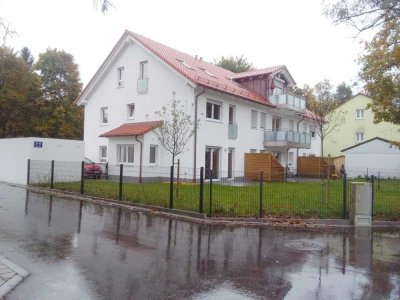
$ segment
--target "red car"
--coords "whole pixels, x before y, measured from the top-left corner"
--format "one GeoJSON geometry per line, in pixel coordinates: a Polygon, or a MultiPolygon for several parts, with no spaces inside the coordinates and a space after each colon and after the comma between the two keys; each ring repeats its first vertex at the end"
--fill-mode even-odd
{"type": "Polygon", "coordinates": [[[84,177],[87,178],[94,178],[98,179],[101,177],[102,173],[102,169],[100,165],[94,163],[94,162],[87,158],[84,158],[84,177]]]}

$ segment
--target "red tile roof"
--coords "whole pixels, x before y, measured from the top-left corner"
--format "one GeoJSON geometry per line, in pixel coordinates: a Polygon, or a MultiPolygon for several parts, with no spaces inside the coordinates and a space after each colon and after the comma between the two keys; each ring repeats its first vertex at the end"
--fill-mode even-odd
{"type": "Polygon", "coordinates": [[[162,121],[152,121],[148,122],[128,123],[126,123],[112,130],[107,132],[100,135],[100,137],[112,137],[131,136],[135,136],[142,135],[158,127],[162,124],[162,121]]]}
{"type": "Polygon", "coordinates": [[[250,101],[269,106],[274,107],[274,105],[262,96],[247,89],[238,83],[230,79],[236,74],[232,72],[215,65],[189,55],[154,41],[150,39],[130,31],[126,31],[129,35],[161,59],[178,72],[191,81],[198,85],[224,93],[236,96],[250,101]],[[182,62],[183,62],[187,65],[185,66],[182,62]]]}
{"type": "Polygon", "coordinates": [[[307,109],[306,109],[303,115],[308,118],[310,119],[319,120],[320,120],[320,117],[313,112],[307,109]]]}
{"type": "Polygon", "coordinates": [[[264,75],[274,73],[285,68],[285,66],[281,65],[283,66],[278,66],[261,69],[251,70],[245,72],[237,73],[232,76],[232,79],[238,79],[243,78],[256,76],[260,75],[264,75]]]}

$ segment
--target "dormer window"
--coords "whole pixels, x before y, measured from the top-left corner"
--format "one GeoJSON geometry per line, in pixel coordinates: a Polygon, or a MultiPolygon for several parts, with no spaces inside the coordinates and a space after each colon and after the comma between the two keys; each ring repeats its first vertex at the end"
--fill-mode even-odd
{"type": "Polygon", "coordinates": [[[123,87],[124,85],[124,79],[123,81],[124,73],[124,66],[122,66],[117,69],[118,83],[118,87],[123,87]]]}

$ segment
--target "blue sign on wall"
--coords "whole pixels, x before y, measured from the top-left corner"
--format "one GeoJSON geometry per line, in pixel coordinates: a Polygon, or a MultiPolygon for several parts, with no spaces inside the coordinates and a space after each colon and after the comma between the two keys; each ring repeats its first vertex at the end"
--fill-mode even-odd
{"type": "Polygon", "coordinates": [[[43,146],[43,142],[41,141],[34,141],[34,148],[42,148],[43,146]]]}

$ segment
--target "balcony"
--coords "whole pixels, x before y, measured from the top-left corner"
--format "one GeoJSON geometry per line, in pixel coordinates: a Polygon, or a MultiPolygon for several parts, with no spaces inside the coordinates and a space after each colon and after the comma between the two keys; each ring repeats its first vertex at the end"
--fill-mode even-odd
{"type": "Polygon", "coordinates": [[[306,100],[302,98],[293,95],[287,94],[282,94],[278,95],[273,95],[269,97],[269,100],[280,109],[285,109],[291,111],[303,113],[305,111],[306,107],[306,100]]]}
{"type": "Polygon", "coordinates": [[[280,131],[264,131],[264,146],[269,147],[276,147],[297,148],[304,148],[311,149],[311,135],[308,133],[292,131],[278,130],[280,131]]]}
{"type": "Polygon", "coordinates": [[[228,124],[228,138],[231,139],[237,139],[238,129],[238,127],[237,123],[232,123],[234,124],[228,124]]]}
{"type": "Polygon", "coordinates": [[[137,92],[141,94],[143,93],[147,93],[148,91],[148,78],[139,78],[137,81],[137,92]]]}

